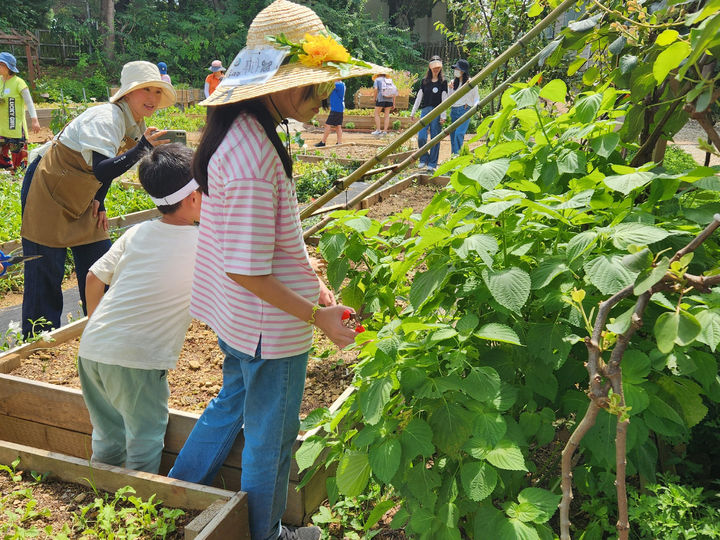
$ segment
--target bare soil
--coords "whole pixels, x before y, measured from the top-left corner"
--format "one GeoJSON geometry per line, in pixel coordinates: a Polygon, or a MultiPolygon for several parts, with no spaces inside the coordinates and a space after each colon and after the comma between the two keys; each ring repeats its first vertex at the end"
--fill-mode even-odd
{"type": "MultiPolygon", "coordinates": [[[[7,472],[0,470],[0,533],[3,532],[3,524],[9,525],[11,521],[8,512],[22,516],[29,511],[35,511],[38,515],[19,524],[23,529],[28,530],[32,527],[43,531],[49,525],[53,534],[41,534],[39,538],[55,538],[66,523],[69,527],[73,522],[73,514],[80,515],[83,507],[93,503],[94,499],[107,494],[100,491],[96,494],[91,487],[52,479],[52,475],[40,483],[36,483],[29,471],[22,471],[22,463],[20,463],[17,470],[22,476],[22,480],[12,480],[7,472]],[[36,501],[34,508],[31,501],[36,501]],[[49,515],[41,515],[44,511],[49,515]],[[46,511],[52,509],[51,513],[46,511]]],[[[185,537],[183,530],[200,512],[195,510],[184,510],[185,514],[176,519],[177,531],[164,537],[168,540],[179,540],[185,537]]],[[[13,536],[12,527],[3,538],[23,538],[26,536],[13,536]]],[[[69,534],[69,538],[80,538],[82,530],[69,534]]],[[[86,514],[86,518],[92,518],[97,511],[93,510],[86,514]]],[[[113,497],[110,493],[108,500],[112,501],[113,497]]]]}

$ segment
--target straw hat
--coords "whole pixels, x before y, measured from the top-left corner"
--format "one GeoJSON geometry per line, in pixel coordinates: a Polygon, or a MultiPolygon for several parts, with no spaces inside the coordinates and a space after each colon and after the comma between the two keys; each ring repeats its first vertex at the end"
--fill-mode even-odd
{"type": "Polygon", "coordinates": [[[147,87],[156,87],[162,89],[162,96],[157,108],[164,108],[173,105],[176,101],[176,93],[172,85],[162,80],[160,72],[156,65],[146,61],[135,61],[127,63],[123,66],[121,74],[121,86],[117,91],[110,99],[111,104],[116,102],[129,93],[135,90],[147,87]]]}
{"type": "Polygon", "coordinates": [[[305,65],[292,54],[289,62],[285,61],[269,79],[258,83],[241,83],[233,82],[233,76],[237,74],[242,78],[243,53],[255,49],[282,49],[279,45],[275,45],[266,38],[284,35],[287,40],[295,44],[306,42],[306,37],[330,36],[324,24],[312,9],[286,0],[276,0],[271,4],[259,12],[248,29],[246,47],[234,60],[220,85],[210,97],[203,101],[200,105],[212,106],[238,102],[293,88],[340,80],[348,78],[390,72],[389,68],[360,61],[350,57],[350,61],[346,63],[342,72],[338,68],[320,63],[316,66],[305,65]],[[351,62],[357,62],[365,65],[356,65],[351,62]]]}

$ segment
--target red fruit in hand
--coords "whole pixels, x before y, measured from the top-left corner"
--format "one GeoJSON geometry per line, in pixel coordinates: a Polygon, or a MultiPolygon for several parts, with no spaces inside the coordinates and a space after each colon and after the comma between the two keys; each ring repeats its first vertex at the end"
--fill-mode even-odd
{"type": "Polygon", "coordinates": [[[365,329],[363,325],[359,324],[355,327],[355,332],[357,333],[361,333],[365,331],[365,329]]]}
{"type": "Polygon", "coordinates": [[[348,309],[347,309],[342,313],[341,320],[348,320],[351,316],[351,311],[348,309]]]}

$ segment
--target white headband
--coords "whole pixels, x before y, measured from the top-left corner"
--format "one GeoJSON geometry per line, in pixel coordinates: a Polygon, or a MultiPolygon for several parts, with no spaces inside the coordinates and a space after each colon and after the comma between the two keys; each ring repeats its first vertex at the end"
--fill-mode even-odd
{"type": "Polygon", "coordinates": [[[164,197],[158,198],[150,196],[152,202],[159,206],[167,206],[175,204],[181,201],[194,191],[198,189],[199,185],[195,179],[191,179],[186,185],[175,192],[164,197]]]}

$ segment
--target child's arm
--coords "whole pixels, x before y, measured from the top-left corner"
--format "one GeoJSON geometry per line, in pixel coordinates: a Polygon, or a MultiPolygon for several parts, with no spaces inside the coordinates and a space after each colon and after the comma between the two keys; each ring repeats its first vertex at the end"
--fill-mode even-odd
{"type": "Polygon", "coordinates": [[[89,318],[97,307],[105,292],[106,284],[97,277],[93,272],[89,271],[87,274],[85,291],[87,314],[89,318]]]}
{"type": "Polygon", "coordinates": [[[340,349],[354,342],[355,332],[345,327],[342,323],[341,315],[349,308],[341,304],[314,310],[314,304],[292,290],[272,275],[263,275],[251,276],[231,273],[227,272],[228,277],[259,298],[301,320],[309,322],[314,312],[314,319],[315,325],[320,328],[340,349]]]}

